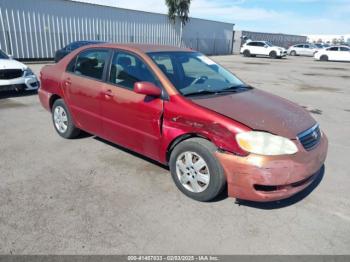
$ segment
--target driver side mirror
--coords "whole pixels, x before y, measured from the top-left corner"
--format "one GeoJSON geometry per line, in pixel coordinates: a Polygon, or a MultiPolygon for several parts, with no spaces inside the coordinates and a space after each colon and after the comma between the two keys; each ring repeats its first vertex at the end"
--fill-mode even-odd
{"type": "Polygon", "coordinates": [[[139,94],[148,95],[146,96],[160,97],[161,95],[161,89],[152,83],[150,82],[136,82],[134,85],[134,92],[139,94]]]}
{"type": "Polygon", "coordinates": [[[8,54],[9,59],[13,60],[11,59],[13,59],[13,55],[12,54],[8,54]]]}
{"type": "Polygon", "coordinates": [[[268,45],[264,45],[264,48],[268,48],[268,45]]]}

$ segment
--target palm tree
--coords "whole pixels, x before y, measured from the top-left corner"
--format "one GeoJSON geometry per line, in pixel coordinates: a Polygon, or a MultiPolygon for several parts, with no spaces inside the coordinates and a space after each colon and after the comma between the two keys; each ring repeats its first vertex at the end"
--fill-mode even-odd
{"type": "Polygon", "coordinates": [[[183,35],[183,28],[189,20],[189,12],[191,1],[192,0],[166,0],[166,4],[168,8],[168,16],[171,22],[172,21],[175,25],[177,16],[180,20],[180,41],[179,46],[181,46],[183,35]]]}

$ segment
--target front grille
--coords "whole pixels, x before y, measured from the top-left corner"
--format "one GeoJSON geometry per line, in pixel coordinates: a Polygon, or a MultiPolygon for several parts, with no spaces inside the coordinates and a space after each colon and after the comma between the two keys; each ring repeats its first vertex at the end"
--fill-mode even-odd
{"type": "Polygon", "coordinates": [[[23,76],[23,70],[19,69],[2,69],[4,70],[0,70],[0,79],[3,80],[8,80],[18,78],[23,76]]]}
{"type": "Polygon", "coordinates": [[[17,90],[17,91],[21,90],[25,90],[27,88],[25,84],[16,84],[14,85],[9,85],[1,86],[0,84],[0,92],[3,91],[12,91],[17,90]]]}
{"type": "Polygon", "coordinates": [[[305,149],[309,151],[310,150],[314,148],[319,142],[321,138],[321,132],[318,124],[311,128],[299,134],[298,137],[299,140],[305,149]]]}

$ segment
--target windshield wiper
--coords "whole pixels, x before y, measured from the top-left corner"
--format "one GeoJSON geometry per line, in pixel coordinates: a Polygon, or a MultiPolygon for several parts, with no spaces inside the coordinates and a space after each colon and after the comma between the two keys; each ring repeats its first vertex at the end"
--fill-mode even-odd
{"type": "Polygon", "coordinates": [[[216,94],[220,91],[216,90],[217,91],[204,90],[198,90],[200,91],[193,92],[186,94],[183,95],[186,96],[192,96],[201,95],[212,94],[216,94]]]}
{"type": "Polygon", "coordinates": [[[253,88],[247,85],[237,85],[239,86],[234,86],[224,89],[220,90],[219,93],[235,92],[239,92],[243,90],[245,90],[253,88]]]}
{"type": "Polygon", "coordinates": [[[183,95],[186,96],[191,96],[211,94],[218,95],[216,94],[229,93],[235,93],[240,92],[247,89],[251,89],[251,87],[249,86],[244,85],[240,85],[238,86],[233,86],[229,88],[218,90],[199,90],[199,91],[186,94],[183,95]]]}

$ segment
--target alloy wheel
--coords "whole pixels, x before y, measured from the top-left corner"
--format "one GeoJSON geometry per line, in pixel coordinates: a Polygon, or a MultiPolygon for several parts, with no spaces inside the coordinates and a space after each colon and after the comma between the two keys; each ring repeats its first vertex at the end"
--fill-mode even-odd
{"type": "Polygon", "coordinates": [[[199,155],[197,153],[193,152],[186,151],[178,156],[176,163],[176,173],[179,180],[183,187],[189,191],[196,193],[200,193],[206,190],[209,185],[210,179],[210,174],[208,166],[204,159],[199,155]]]}
{"type": "Polygon", "coordinates": [[[68,119],[67,114],[64,108],[60,106],[56,106],[54,110],[54,121],[56,129],[61,133],[65,133],[67,131],[68,127],[68,119]]]}

